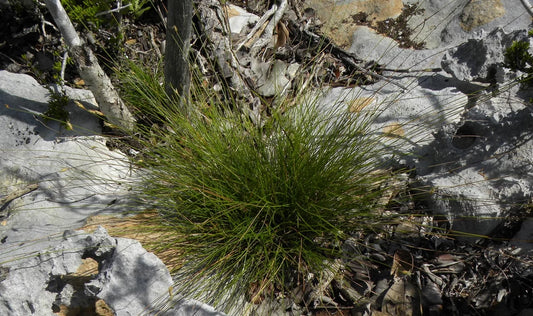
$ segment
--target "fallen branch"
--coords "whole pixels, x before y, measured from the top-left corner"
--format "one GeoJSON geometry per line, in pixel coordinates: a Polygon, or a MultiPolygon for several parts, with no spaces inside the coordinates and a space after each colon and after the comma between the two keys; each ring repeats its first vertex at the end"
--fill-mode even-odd
{"type": "Polygon", "coordinates": [[[530,5],[528,1],[529,0],[521,0],[521,2],[525,8],[528,13],[533,17],[533,6],[530,5]]]}
{"type": "Polygon", "coordinates": [[[224,86],[229,84],[228,88],[236,94],[236,96],[245,100],[249,107],[242,110],[251,118],[253,122],[259,125],[261,124],[261,112],[260,114],[261,101],[254,94],[247,82],[251,80],[243,74],[242,68],[234,54],[227,34],[230,34],[230,29],[219,2],[214,0],[205,0],[198,2],[197,13],[202,23],[202,29],[198,29],[199,37],[203,38],[203,47],[207,52],[206,56],[211,60],[210,64],[215,68],[214,71],[217,74],[219,83],[224,86]]]}
{"type": "Polygon", "coordinates": [[[65,75],[66,67],[68,60],[68,51],[65,51],[63,55],[62,64],[61,63],[60,80],[60,84],[63,85],[64,83],[64,79],[65,75]]]}
{"type": "Polygon", "coordinates": [[[383,71],[391,72],[404,73],[411,73],[430,72],[438,72],[442,71],[442,68],[434,68],[414,69],[401,69],[385,68],[381,68],[380,66],[380,70],[383,71]]]}
{"type": "Polygon", "coordinates": [[[120,11],[121,10],[130,7],[132,5],[131,3],[123,6],[119,6],[116,8],[109,10],[97,13],[96,15],[95,13],[95,17],[104,15],[120,11]]]}
{"type": "Polygon", "coordinates": [[[101,110],[111,123],[124,129],[129,131],[133,129],[135,121],[133,116],[124,104],[110,80],[100,66],[96,57],[90,48],[84,44],[76,32],[67,14],[61,4],[59,0],[45,0],[46,5],[52,16],[63,37],[71,55],[75,62],[80,75],[92,92],[101,110]]]}
{"type": "Polygon", "coordinates": [[[262,33],[266,27],[267,25],[267,20],[275,13],[277,9],[277,5],[274,4],[258,21],[242,42],[238,45],[235,51],[239,51],[245,45],[248,49],[262,33]]]}
{"type": "Polygon", "coordinates": [[[288,0],[282,0],[279,6],[276,10],[272,18],[264,30],[260,38],[254,43],[250,49],[251,56],[256,56],[258,52],[270,43],[274,34],[275,27],[280,21],[287,8],[288,4],[288,0]]]}

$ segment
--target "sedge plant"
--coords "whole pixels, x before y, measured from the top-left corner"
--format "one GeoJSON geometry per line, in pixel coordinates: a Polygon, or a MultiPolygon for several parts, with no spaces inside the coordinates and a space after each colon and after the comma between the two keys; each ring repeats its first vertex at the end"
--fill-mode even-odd
{"type": "Polygon", "coordinates": [[[158,233],[143,244],[148,248],[177,258],[174,272],[180,280],[174,288],[175,294],[199,298],[222,309],[229,310],[245,298],[252,303],[268,298],[292,295],[294,289],[310,287],[311,275],[330,268],[330,261],[340,255],[340,243],[354,231],[372,226],[374,222],[387,222],[379,216],[385,180],[392,175],[383,171],[379,158],[389,153],[379,143],[383,140],[370,128],[377,112],[362,110],[352,114],[341,107],[321,108],[313,97],[281,102],[262,126],[255,125],[237,110],[247,105],[238,100],[221,100],[216,93],[205,88],[198,80],[191,96],[191,111],[186,113],[165,93],[161,85],[161,73],[149,71],[130,63],[121,75],[122,95],[126,102],[138,110],[142,125],[134,137],[141,153],[133,159],[145,177],[136,187],[138,196],[150,211],[137,228],[158,233]]]}
{"type": "Polygon", "coordinates": [[[125,99],[147,117],[140,134],[145,148],[139,164],[147,171],[139,189],[140,195],[159,215],[158,229],[165,232],[159,246],[176,249],[176,255],[181,258],[182,266],[176,271],[183,281],[175,290],[183,296],[200,298],[225,310],[236,305],[243,296],[254,302],[282,293],[286,294],[298,286],[305,287],[308,274],[326,270],[328,260],[338,257],[341,243],[355,228],[363,226],[378,215],[375,211],[381,196],[380,184],[385,178],[377,159],[382,153],[378,148],[379,138],[369,133],[373,112],[349,113],[346,109],[333,106],[329,109],[321,108],[312,100],[299,100],[294,107],[278,106],[262,125],[256,125],[238,110],[244,105],[235,101],[225,104],[212,93],[198,85],[193,90],[191,111],[183,114],[179,105],[166,95],[155,74],[150,74],[138,66],[130,65],[122,78],[125,99]]]}

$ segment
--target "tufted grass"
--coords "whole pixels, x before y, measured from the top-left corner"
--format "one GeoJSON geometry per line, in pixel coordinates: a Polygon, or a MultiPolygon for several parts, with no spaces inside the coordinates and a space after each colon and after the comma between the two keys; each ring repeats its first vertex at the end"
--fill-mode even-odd
{"type": "Polygon", "coordinates": [[[375,113],[366,111],[351,114],[342,106],[321,109],[313,98],[286,101],[276,108],[261,126],[256,125],[238,110],[246,105],[236,102],[224,104],[213,94],[197,85],[192,92],[192,110],[185,114],[166,95],[158,81],[158,74],[149,74],[139,66],[131,65],[121,79],[125,100],[145,115],[145,124],[140,130],[140,141],[145,149],[139,165],[147,171],[139,188],[139,196],[158,212],[160,221],[157,225],[165,234],[158,247],[176,250],[183,264],[176,272],[186,281],[175,288],[180,295],[196,297],[223,309],[233,307],[242,296],[255,303],[280,293],[288,294],[295,286],[304,286],[308,275],[328,268],[326,263],[340,254],[340,244],[354,228],[364,226],[379,215],[376,211],[384,188],[381,184],[391,175],[383,170],[378,158],[383,154],[378,136],[369,129],[375,113]],[[290,102],[298,105],[289,107],[290,102]]]}
{"type": "Polygon", "coordinates": [[[270,297],[290,294],[295,287],[308,287],[309,276],[330,268],[329,262],[340,255],[340,244],[352,231],[387,223],[389,219],[380,216],[381,200],[388,180],[394,173],[385,172],[379,158],[390,153],[380,147],[381,139],[369,127],[377,112],[342,113],[341,105],[325,112],[312,97],[287,100],[278,107],[261,128],[257,127],[235,110],[246,106],[239,101],[223,103],[215,93],[197,83],[192,96],[194,112],[182,114],[177,104],[170,102],[160,84],[160,75],[131,65],[121,78],[123,98],[143,116],[143,124],[133,139],[140,144],[141,153],[132,161],[141,170],[146,171],[143,181],[135,189],[139,199],[158,216],[148,216],[137,228],[148,231],[151,238],[145,245],[173,258],[174,271],[181,281],[174,288],[175,293],[188,297],[196,297],[226,310],[240,304],[242,296],[252,302],[259,302],[270,297]]]}

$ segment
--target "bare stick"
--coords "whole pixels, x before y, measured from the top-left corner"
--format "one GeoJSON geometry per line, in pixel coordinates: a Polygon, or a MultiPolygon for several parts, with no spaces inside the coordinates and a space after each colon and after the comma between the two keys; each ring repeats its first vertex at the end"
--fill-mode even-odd
{"type": "Polygon", "coordinates": [[[288,6],[288,0],[282,0],[280,4],[269,23],[263,32],[262,36],[260,38],[251,48],[251,52],[252,56],[253,56],[269,43],[273,36],[274,29],[281,19],[288,6]]]}
{"type": "Polygon", "coordinates": [[[527,1],[529,0],[521,0],[522,3],[528,13],[533,17],[533,6],[531,6],[529,2],[527,1]]]}
{"type": "Polygon", "coordinates": [[[127,108],[118,94],[111,81],[100,66],[96,57],[90,48],[84,44],[76,32],[69,18],[59,0],[44,0],[69,49],[70,54],[76,63],[80,75],[93,93],[96,100],[101,110],[109,120],[113,124],[129,131],[133,129],[135,121],[134,117],[127,108]]]}
{"type": "Polygon", "coordinates": [[[264,26],[267,20],[275,13],[277,9],[277,5],[274,4],[258,21],[243,41],[237,46],[236,51],[239,51],[245,44],[247,45],[251,45],[250,41],[261,35],[262,32],[264,28],[264,26]],[[261,33],[257,32],[261,29],[261,33]],[[258,35],[255,34],[258,33],[258,35]]]}
{"type": "Polygon", "coordinates": [[[363,73],[375,78],[376,79],[383,80],[402,89],[402,90],[407,91],[408,89],[407,87],[386,77],[375,72],[358,65],[355,61],[358,60],[353,54],[348,52],[334,44],[328,39],[312,32],[308,30],[303,30],[299,32],[301,32],[316,43],[322,43],[324,47],[330,50],[332,54],[333,54],[343,61],[346,64],[363,73]]]}
{"type": "MultiPolygon", "coordinates": [[[[120,11],[121,10],[130,7],[132,5],[131,3],[123,6],[116,6],[118,7],[107,11],[100,12],[94,15],[96,16],[94,17],[104,15],[120,11]]],[[[119,5],[118,3],[117,5],[119,5]]]]}
{"type": "Polygon", "coordinates": [[[64,83],[64,79],[66,67],[68,59],[68,51],[65,51],[63,55],[63,57],[60,74],[60,82],[62,86],[64,83]]]}

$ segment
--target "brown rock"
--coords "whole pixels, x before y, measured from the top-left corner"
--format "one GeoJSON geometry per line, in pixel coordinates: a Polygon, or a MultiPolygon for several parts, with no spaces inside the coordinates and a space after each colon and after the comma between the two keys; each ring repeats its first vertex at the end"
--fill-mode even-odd
{"type": "Polygon", "coordinates": [[[401,0],[357,0],[345,1],[341,4],[336,4],[336,0],[306,0],[303,8],[308,7],[314,9],[316,15],[323,24],[321,29],[323,33],[334,41],[338,45],[344,48],[348,48],[351,44],[354,31],[357,26],[353,21],[352,17],[360,12],[364,12],[369,15],[368,19],[374,23],[380,21],[396,17],[402,12],[403,4],[401,0]]]}
{"type": "Polygon", "coordinates": [[[475,28],[486,24],[500,17],[502,17],[505,13],[505,9],[503,5],[500,0],[471,0],[464,8],[460,17],[460,24],[462,29],[466,31],[470,31],[475,28]]]}

